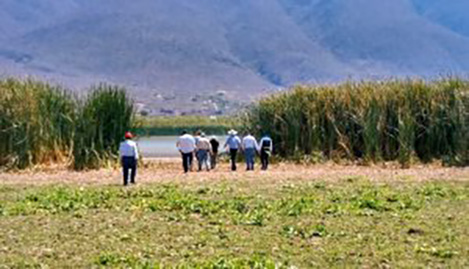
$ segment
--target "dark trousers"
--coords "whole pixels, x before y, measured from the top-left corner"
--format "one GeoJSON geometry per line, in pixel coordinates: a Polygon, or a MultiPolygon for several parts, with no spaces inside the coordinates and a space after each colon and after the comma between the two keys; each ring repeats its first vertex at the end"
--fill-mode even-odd
{"type": "Polygon", "coordinates": [[[131,171],[130,174],[130,181],[131,183],[135,183],[135,179],[137,172],[137,160],[133,157],[122,157],[123,174],[124,180],[124,185],[128,185],[129,177],[129,170],[131,171]]]}
{"type": "Polygon", "coordinates": [[[236,160],[238,149],[230,149],[231,168],[232,171],[236,171],[237,167],[236,166],[236,160]]]}
{"type": "Polygon", "coordinates": [[[193,160],[193,153],[182,153],[182,159],[184,172],[186,173],[191,169],[193,160]]]}
{"type": "Polygon", "coordinates": [[[265,150],[261,150],[261,154],[260,155],[262,166],[262,170],[266,170],[268,169],[269,161],[270,154],[266,151],[265,150]]]}
{"type": "Polygon", "coordinates": [[[218,152],[212,152],[214,153],[210,154],[210,158],[211,168],[212,169],[216,168],[218,155],[218,152]]]}

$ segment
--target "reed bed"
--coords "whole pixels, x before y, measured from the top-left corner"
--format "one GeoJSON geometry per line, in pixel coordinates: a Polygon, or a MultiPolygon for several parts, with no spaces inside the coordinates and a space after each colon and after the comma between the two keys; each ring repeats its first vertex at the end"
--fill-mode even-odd
{"type": "Polygon", "coordinates": [[[436,160],[441,160],[449,164],[459,164],[464,165],[468,163],[468,135],[469,81],[451,78],[428,82],[421,80],[396,80],[381,82],[351,82],[335,85],[316,86],[312,85],[297,86],[289,91],[267,97],[261,100],[249,111],[245,120],[248,127],[258,134],[269,133],[275,141],[275,150],[281,157],[311,160],[311,156],[319,156],[324,159],[337,159],[362,160],[367,162],[398,161],[403,165],[410,165],[413,161],[430,162],[436,160]]]}
{"type": "Polygon", "coordinates": [[[61,88],[38,82],[7,79],[0,82],[0,167],[6,167],[25,168],[38,163],[42,163],[66,160],[69,156],[69,150],[72,144],[71,138],[74,132],[75,106],[75,100],[61,88]]]}
{"type": "Polygon", "coordinates": [[[124,89],[103,85],[91,89],[91,93],[85,98],[77,98],[63,88],[32,80],[5,79],[0,81],[0,169],[24,169],[38,164],[57,163],[66,163],[76,169],[95,168],[103,164],[103,162],[115,159],[118,144],[121,140],[124,130],[129,130],[133,124],[132,112],[133,108],[132,102],[126,95],[124,89]]]}
{"type": "Polygon", "coordinates": [[[125,89],[117,87],[104,85],[100,85],[92,89],[88,97],[80,107],[80,113],[81,117],[77,119],[73,150],[74,156],[74,165],[75,169],[80,170],[86,168],[98,168],[106,164],[107,162],[117,160],[119,145],[125,132],[133,128],[134,116],[134,108],[133,103],[128,96],[125,89]]]}

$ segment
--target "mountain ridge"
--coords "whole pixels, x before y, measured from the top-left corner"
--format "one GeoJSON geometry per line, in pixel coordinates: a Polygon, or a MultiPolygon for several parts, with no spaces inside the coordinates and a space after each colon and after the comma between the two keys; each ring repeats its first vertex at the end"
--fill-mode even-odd
{"type": "Polygon", "coordinates": [[[264,93],[291,86],[296,83],[333,82],[349,79],[371,79],[396,76],[417,76],[430,77],[442,74],[466,74],[469,69],[469,21],[464,15],[469,9],[469,5],[462,0],[454,0],[449,4],[441,0],[257,0],[220,1],[204,0],[190,1],[140,0],[132,2],[124,0],[103,0],[98,2],[90,0],[5,0],[0,3],[0,75],[31,75],[69,85],[79,90],[94,82],[103,81],[128,86],[137,100],[147,106],[169,110],[184,106],[189,113],[202,104],[193,100],[206,100],[216,92],[225,91],[227,100],[246,101],[264,93]]]}

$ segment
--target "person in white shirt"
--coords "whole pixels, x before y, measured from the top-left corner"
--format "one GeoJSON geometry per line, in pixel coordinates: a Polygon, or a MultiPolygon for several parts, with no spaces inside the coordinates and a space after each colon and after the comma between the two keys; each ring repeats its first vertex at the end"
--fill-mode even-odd
{"type": "Polygon", "coordinates": [[[196,150],[196,144],[195,140],[193,136],[187,133],[187,131],[183,131],[176,144],[177,147],[180,152],[182,157],[183,167],[185,173],[188,173],[192,166],[193,158],[194,151],[196,150]]]}
{"type": "Polygon", "coordinates": [[[130,171],[130,184],[136,184],[135,180],[137,172],[137,161],[139,157],[138,148],[136,142],[132,141],[133,135],[129,132],[125,132],[125,141],[121,143],[119,148],[121,160],[121,163],[123,167],[124,186],[127,186],[129,181],[129,169],[130,171]]]}
{"type": "Polygon", "coordinates": [[[198,171],[202,170],[203,166],[205,166],[207,171],[211,170],[210,169],[209,156],[212,152],[211,142],[207,139],[205,133],[201,133],[199,138],[196,144],[197,151],[196,151],[198,162],[198,171]]]}
{"type": "Polygon", "coordinates": [[[268,168],[269,163],[269,159],[272,154],[273,150],[273,142],[271,138],[266,134],[260,139],[259,146],[260,155],[262,166],[262,170],[267,170],[268,168]]]}
{"type": "Polygon", "coordinates": [[[247,169],[245,170],[249,171],[253,171],[254,169],[255,157],[256,151],[257,151],[259,147],[257,142],[256,139],[252,136],[250,132],[248,132],[246,136],[243,139],[242,144],[242,148],[244,152],[247,169]]]}

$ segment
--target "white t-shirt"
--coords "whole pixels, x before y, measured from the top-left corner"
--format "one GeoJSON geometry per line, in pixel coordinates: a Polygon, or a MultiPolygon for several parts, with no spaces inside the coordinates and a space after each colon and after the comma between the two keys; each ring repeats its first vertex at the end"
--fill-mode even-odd
{"type": "Polygon", "coordinates": [[[258,144],[256,140],[252,135],[248,135],[243,138],[242,146],[243,144],[243,149],[248,149],[252,148],[253,149],[258,150],[258,144]]]}
{"type": "Polygon", "coordinates": [[[196,144],[195,140],[193,136],[189,134],[184,134],[186,135],[183,135],[178,138],[177,145],[178,150],[179,150],[184,153],[190,153],[194,151],[196,146],[196,144]]]}
{"type": "Polygon", "coordinates": [[[119,149],[121,158],[122,157],[133,157],[136,159],[140,158],[139,157],[137,143],[131,140],[126,140],[120,144],[120,149],[119,149]]]}

